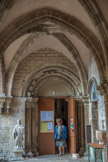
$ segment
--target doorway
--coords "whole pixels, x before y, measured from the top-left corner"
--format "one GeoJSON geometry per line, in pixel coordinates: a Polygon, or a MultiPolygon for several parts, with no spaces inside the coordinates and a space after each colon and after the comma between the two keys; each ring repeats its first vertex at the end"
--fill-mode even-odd
{"type": "MultiPolygon", "coordinates": [[[[67,129],[67,141],[66,139],[67,147],[65,149],[65,153],[68,153],[69,151],[69,147],[68,132],[68,100],[66,99],[55,99],[55,126],[56,124],[56,118],[61,118],[63,121],[63,125],[65,125],[67,129]]],[[[55,153],[58,154],[59,153],[58,148],[55,144],[55,153]]]]}
{"type": "Polygon", "coordinates": [[[58,148],[55,147],[55,141],[54,137],[55,131],[55,123],[56,125],[55,119],[57,118],[61,118],[63,119],[63,123],[67,128],[67,136],[68,134],[67,142],[67,146],[65,150],[65,153],[69,153],[67,152],[71,153],[69,154],[76,153],[76,131],[75,120],[76,122],[75,115],[75,102],[74,98],[61,98],[63,99],[58,98],[48,97],[49,98],[41,97],[38,102],[38,150],[40,155],[45,155],[58,153],[58,148]]]}

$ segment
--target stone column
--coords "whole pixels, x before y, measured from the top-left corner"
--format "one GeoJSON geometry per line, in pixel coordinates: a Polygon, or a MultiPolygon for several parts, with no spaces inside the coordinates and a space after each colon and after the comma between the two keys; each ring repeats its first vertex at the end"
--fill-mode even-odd
{"type": "Polygon", "coordinates": [[[100,129],[98,127],[98,110],[97,106],[98,106],[97,102],[92,102],[91,107],[91,111],[92,115],[91,113],[92,121],[91,119],[92,129],[92,142],[95,143],[97,142],[96,135],[96,130],[100,129]]]}
{"type": "MultiPolygon", "coordinates": [[[[84,96],[83,95],[82,100],[84,104],[84,118],[85,128],[86,130],[86,126],[89,125],[90,125],[89,116],[89,97],[88,96],[84,96]]],[[[87,135],[85,130],[85,143],[86,149],[85,156],[87,153],[88,148],[87,143],[87,135]]]]}
{"type": "Polygon", "coordinates": [[[30,97],[28,98],[27,99],[25,105],[25,150],[28,155],[28,153],[31,154],[31,106],[32,98],[30,97]]]}
{"type": "Polygon", "coordinates": [[[107,138],[107,142],[104,147],[103,154],[104,158],[104,162],[108,162],[108,94],[105,94],[104,92],[104,98],[105,108],[106,122],[106,126],[107,138]]]}
{"type": "Polygon", "coordinates": [[[35,157],[38,153],[37,152],[37,137],[38,133],[37,135],[38,125],[38,108],[37,104],[38,98],[33,98],[31,109],[31,121],[32,125],[31,130],[31,138],[32,152],[35,157]]]}
{"type": "Polygon", "coordinates": [[[106,120],[106,126],[107,138],[107,142],[104,148],[104,162],[108,162],[108,94],[104,94],[105,110],[106,120]]]}
{"type": "Polygon", "coordinates": [[[81,129],[81,145],[79,154],[82,155],[84,155],[85,147],[85,137],[84,124],[84,105],[81,99],[79,99],[78,102],[79,103],[78,106],[79,104],[78,109],[80,108],[80,122],[81,124],[80,123],[81,129]]]}
{"type": "Polygon", "coordinates": [[[36,130],[36,147],[37,155],[39,155],[38,148],[38,97],[37,100],[35,107],[36,105],[36,124],[35,122],[36,130]]]}
{"type": "Polygon", "coordinates": [[[105,145],[103,152],[104,158],[104,162],[108,162],[108,82],[106,82],[102,84],[98,87],[100,95],[104,95],[105,111],[106,119],[106,125],[107,139],[107,143],[105,145]]]}
{"type": "Polygon", "coordinates": [[[85,125],[89,125],[90,124],[89,117],[89,105],[90,101],[89,103],[89,97],[88,96],[84,96],[83,98],[82,96],[82,100],[84,104],[84,115],[85,125]]]}
{"type": "Polygon", "coordinates": [[[4,90],[5,86],[5,70],[4,59],[2,55],[0,57],[0,97],[4,97],[5,95],[4,91],[6,90],[4,90]]]}

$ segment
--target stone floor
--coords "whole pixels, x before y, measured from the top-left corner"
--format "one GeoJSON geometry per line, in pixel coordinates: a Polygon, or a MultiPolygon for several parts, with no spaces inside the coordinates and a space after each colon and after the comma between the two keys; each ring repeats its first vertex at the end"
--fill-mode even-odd
{"type": "MultiPolygon", "coordinates": [[[[12,162],[10,161],[15,162],[88,162],[88,157],[84,157],[77,159],[72,159],[72,157],[71,156],[67,154],[67,155],[60,156],[56,155],[49,155],[41,156],[34,158],[30,159],[26,159],[18,160],[19,159],[15,160],[10,160],[7,162],[12,162]]],[[[90,162],[94,162],[94,159],[91,159],[90,162]]],[[[99,160],[96,161],[98,162],[101,160],[97,161],[99,160]]]]}

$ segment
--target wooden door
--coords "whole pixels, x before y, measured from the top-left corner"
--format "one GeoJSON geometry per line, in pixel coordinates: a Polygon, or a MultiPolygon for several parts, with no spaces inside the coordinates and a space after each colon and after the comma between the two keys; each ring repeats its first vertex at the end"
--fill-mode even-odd
{"type": "Polygon", "coordinates": [[[54,118],[53,121],[48,121],[50,120],[43,122],[42,124],[42,120],[41,118],[42,112],[46,112],[44,113],[51,112],[49,113],[53,112],[54,115],[54,106],[55,108],[54,102],[54,98],[40,98],[38,104],[38,116],[39,114],[38,123],[38,150],[40,155],[53,154],[55,154],[55,146],[54,131],[55,126],[54,122],[54,118]],[[43,123],[45,124],[44,125],[48,123],[50,122],[50,123],[52,122],[53,126],[53,130],[49,132],[42,132],[42,130],[40,129],[43,129],[42,126],[43,123]]]}
{"type": "Polygon", "coordinates": [[[69,98],[68,101],[68,126],[69,130],[68,128],[69,133],[68,131],[69,135],[69,153],[71,154],[76,153],[76,135],[75,120],[75,103],[74,98],[69,98]]]}

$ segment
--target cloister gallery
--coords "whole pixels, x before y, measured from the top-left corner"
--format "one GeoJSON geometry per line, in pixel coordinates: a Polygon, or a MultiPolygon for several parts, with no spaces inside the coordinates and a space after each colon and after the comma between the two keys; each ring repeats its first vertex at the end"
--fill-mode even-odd
{"type": "MultiPolygon", "coordinates": [[[[0,0],[0,156],[14,156],[15,141],[13,135],[13,130],[18,120],[20,120],[24,127],[24,137],[23,150],[27,157],[29,155],[35,156],[39,155],[56,154],[54,134],[55,120],[59,117],[63,119],[63,121],[67,128],[68,136],[67,142],[68,144],[67,153],[72,154],[76,153],[82,156],[86,156],[88,152],[88,143],[98,143],[96,136],[96,130],[101,130],[106,131],[107,140],[108,142],[108,0],[0,0]],[[41,117],[42,112],[48,116],[49,113],[49,116],[44,123],[41,117]],[[73,132],[71,126],[71,121],[74,125],[73,132]],[[51,111],[54,115],[51,117],[51,111]],[[50,130],[46,130],[48,126],[50,130]]],[[[104,156],[104,161],[108,162],[108,145],[106,141],[103,148],[104,156]]],[[[90,156],[94,156],[92,150],[90,156]]]]}

